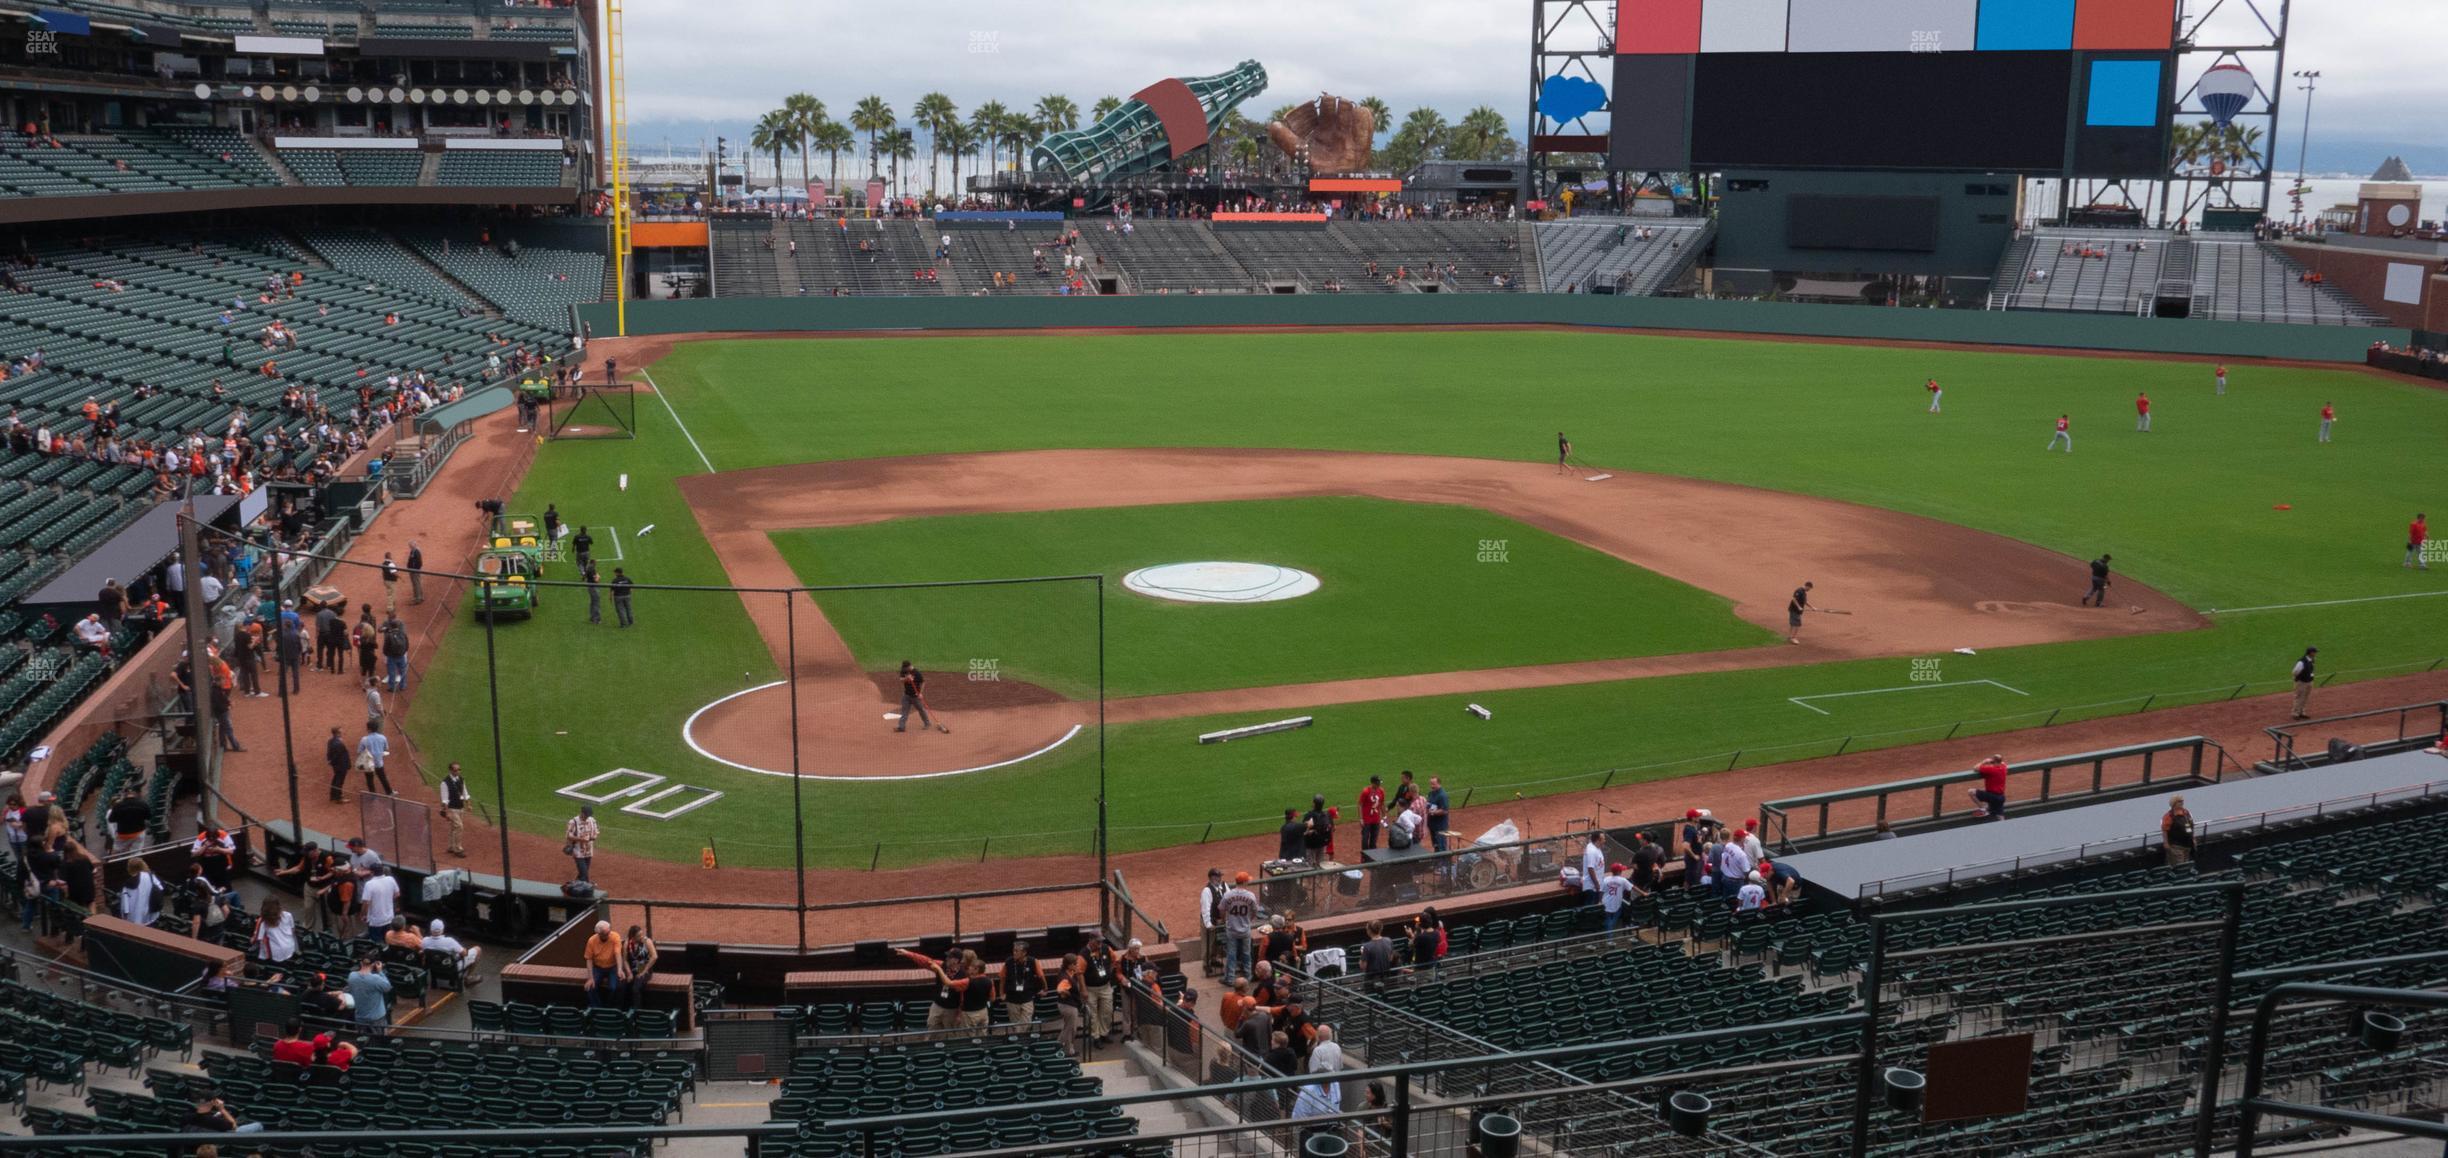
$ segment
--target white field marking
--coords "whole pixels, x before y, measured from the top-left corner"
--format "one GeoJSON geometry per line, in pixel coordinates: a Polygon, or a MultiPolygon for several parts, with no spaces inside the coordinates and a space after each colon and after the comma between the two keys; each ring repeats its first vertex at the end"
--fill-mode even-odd
{"type": "Polygon", "coordinates": [[[626,768],[616,768],[555,790],[557,794],[595,804],[602,804],[625,797],[637,795],[665,782],[667,777],[626,768]],[[590,790],[604,781],[617,777],[629,778],[635,781],[608,792],[597,793],[590,790]]]}
{"type": "Polygon", "coordinates": [[[1990,679],[1921,683],[1906,686],[1822,694],[1787,698],[1790,702],[1823,715],[1833,714],[1806,701],[1827,698],[1838,698],[1897,692],[1905,692],[1980,685],[1989,685],[2017,695],[2028,697],[2029,693],[1990,679]]]}
{"type": "Polygon", "coordinates": [[[2448,595],[2448,591],[2431,591],[2285,604],[2238,608],[2210,609],[2207,613],[2214,615],[2247,613],[2321,607],[2436,597],[2448,595]]]}
{"type": "Polygon", "coordinates": [[[675,422],[709,473],[715,473],[715,469],[706,454],[685,425],[667,395],[645,370],[641,369],[639,373],[646,380],[675,422]]]}
{"type": "MultiPolygon", "coordinates": [[[[1023,755],[994,763],[959,769],[894,776],[829,776],[804,773],[796,774],[802,779],[821,781],[880,782],[941,778],[986,771],[1019,764],[1054,751],[1078,736],[1084,729],[1084,725],[1073,725],[1065,734],[1041,748],[1023,755]]],[[[683,739],[695,752],[706,759],[740,770],[771,776],[790,777],[795,774],[786,770],[766,769],[726,759],[712,753],[696,741],[693,732],[696,722],[706,712],[736,698],[782,685],[786,681],[776,680],[724,696],[703,706],[691,714],[683,724],[683,739]]],[[[885,718],[895,718],[891,713],[885,718]]]]}
{"type": "Polygon", "coordinates": [[[723,792],[693,785],[675,784],[652,795],[623,806],[620,811],[659,820],[669,820],[722,798],[723,792]],[[698,795],[675,807],[659,810],[648,807],[677,793],[694,793],[698,795]]]}
{"type": "Polygon", "coordinates": [[[605,534],[610,537],[612,549],[609,560],[616,563],[625,561],[625,557],[620,546],[616,528],[607,524],[605,534]]]}

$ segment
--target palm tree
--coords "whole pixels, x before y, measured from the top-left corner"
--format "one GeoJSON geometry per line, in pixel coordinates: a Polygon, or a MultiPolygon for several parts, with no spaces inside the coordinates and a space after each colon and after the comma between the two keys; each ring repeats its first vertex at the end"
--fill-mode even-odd
{"type": "Polygon", "coordinates": [[[812,135],[811,143],[814,148],[826,152],[829,157],[829,180],[833,189],[839,191],[839,157],[843,151],[855,149],[855,133],[849,125],[827,118],[812,135]]]}
{"type": "MultiPolygon", "coordinates": [[[[2171,168],[2185,177],[2185,189],[2178,212],[2190,206],[2190,187],[2195,178],[2194,167],[2202,160],[2204,145],[2211,127],[2198,123],[2180,122],[2172,126],[2169,138],[2171,168]]],[[[2168,207],[2161,206],[2160,224],[2165,227],[2168,207]]]]}
{"type": "Polygon", "coordinates": [[[1398,171],[1405,171],[1437,156],[1448,141],[1450,130],[1443,117],[1436,110],[1423,107],[1412,111],[1394,134],[1387,148],[1390,167],[1398,171]]]}
{"type": "MultiPolygon", "coordinates": [[[[809,139],[828,118],[824,105],[818,98],[806,93],[796,93],[785,98],[781,110],[790,120],[793,138],[797,144],[802,164],[803,192],[811,184],[809,159],[809,139]]],[[[777,171],[777,185],[781,182],[777,171]]]]}
{"type": "Polygon", "coordinates": [[[859,101],[850,119],[850,125],[855,130],[869,135],[870,179],[879,176],[878,136],[897,127],[897,117],[889,105],[880,96],[872,95],[859,101]]]}
{"type": "Polygon", "coordinates": [[[896,129],[884,134],[881,140],[881,151],[889,165],[890,179],[889,186],[897,197],[901,192],[901,162],[916,159],[916,148],[914,134],[911,129],[896,129]]]}
{"type": "Polygon", "coordinates": [[[1119,97],[1108,95],[1095,102],[1090,115],[1091,119],[1095,121],[1101,121],[1122,107],[1125,102],[1119,97]]]}
{"type": "Polygon", "coordinates": [[[1040,131],[1039,127],[1028,114],[1014,113],[1004,117],[998,127],[998,132],[1010,149],[1015,170],[1020,169],[1029,144],[1040,131]]]}
{"type": "Polygon", "coordinates": [[[1370,95],[1357,103],[1370,111],[1372,118],[1372,153],[1374,150],[1376,137],[1390,133],[1394,128],[1392,110],[1382,99],[1370,95]]]}
{"type": "Polygon", "coordinates": [[[1510,137],[1506,121],[1502,113],[1490,106],[1482,105],[1470,110],[1452,132],[1454,146],[1449,152],[1463,159],[1490,161],[1509,160],[1518,144],[1510,137]]]}
{"type": "Polygon", "coordinates": [[[947,126],[958,123],[957,107],[948,96],[940,92],[930,92],[919,98],[913,108],[913,122],[929,136],[929,192],[933,193],[939,184],[935,179],[939,159],[943,150],[943,139],[947,126]]]}
{"type": "Polygon", "coordinates": [[[994,170],[1002,123],[1009,117],[1009,111],[998,101],[988,101],[973,110],[968,123],[969,128],[985,151],[985,169],[989,172],[994,170]]]}
{"type": "Polygon", "coordinates": [[[1080,123],[1080,112],[1078,106],[1067,96],[1052,94],[1039,99],[1034,110],[1034,117],[1041,131],[1048,134],[1076,130],[1080,123]]]}
{"type": "MultiPolygon", "coordinates": [[[[770,152],[775,163],[777,194],[782,180],[782,153],[797,136],[796,121],[787,109],[776,109],[765,114],[751,130],[750,147],[757,152],[770,152]]],[[[751,192],[754,184],[752,177],[748,182],[751,192]]]]}
{"type": "Polygon", "coordinates": [[[935,142],[942,150],[950,155],[952,164],[952,196],[957,198],[961,195],[960,180],[961,157],[977,148],[977,135],[964,123],[956,119],[946,123],[935,138],[935,142]]]}

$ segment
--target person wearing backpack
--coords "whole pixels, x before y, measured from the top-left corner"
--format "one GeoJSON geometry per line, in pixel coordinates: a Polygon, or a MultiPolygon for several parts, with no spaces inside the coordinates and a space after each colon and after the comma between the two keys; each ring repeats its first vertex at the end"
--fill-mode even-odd
{"type": "Polygon", "coordinates": [[[409,636],[404,624],[395,614],[387,618],[381,629],[381,650],[385,663],[385,681],[389,691],[396,693],[404,692],[408,673],[409,636]]]}
{"type": "Polygon", "coordinates": [[[2194,858],[2196,842],[2195,824],[2192,815],[2186,807],[2182,795],[2171,798],[2162,822],[2163,841],[2166,863],[2171,866],[2190,863],[2194,858]]]}
{"type": "Polygon", "coordinates": [[[149,927],[159,913],[164,891],[160,881],[150,870],[144,858],[134,858],[127,865],[129,880],[120,893],[121,916],[132,924],[149,927]]]}

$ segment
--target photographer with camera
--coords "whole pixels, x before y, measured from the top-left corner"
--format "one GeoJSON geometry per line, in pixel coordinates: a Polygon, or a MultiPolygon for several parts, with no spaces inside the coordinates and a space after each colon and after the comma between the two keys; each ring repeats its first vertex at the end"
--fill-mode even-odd
{"type": "Polygon", "coordinates": [[[250,1133],[263,1131],[265,1127],[261,1122],[238,1123],[221,1098],[208,1096],[197,1100],[192,1111],[182,1123],[182,1133],[250,1133]]]}
{"type": "Polygon", "coordinates": [[[374,956],[360,957],[357,969],[348,976],[344,987],[352,1000],[354,1020],[368,1037],[382,1037],[388,1027],[389,997],[393,990],[392,982],[384,975],[382,962],[374,956]]]}

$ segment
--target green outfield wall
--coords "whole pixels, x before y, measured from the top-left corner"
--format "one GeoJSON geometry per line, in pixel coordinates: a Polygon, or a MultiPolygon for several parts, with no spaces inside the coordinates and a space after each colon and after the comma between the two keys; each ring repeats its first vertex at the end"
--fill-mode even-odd
{"type": "MultiPolygon", "coordinates": [[[[2149,319],[2105,315],[1854,307],[1764,302],[1541,294],[1213,295],[1207,296],[789,298],[699,299],[632,303],[628,309],[629,333],[639,335],[720,332],[867,332],[1082,327],[1155,329],[1200,326],[1448,326],[1542,324],[1618,329],[2110,350],[2154,354],[2359,362],[2376,339],[2403,345],[2411,335],[2402,329],[2149,319]]],[[[580,306],[581,315],[599,337],[614,334],[613,305],[580,306]]]]}

